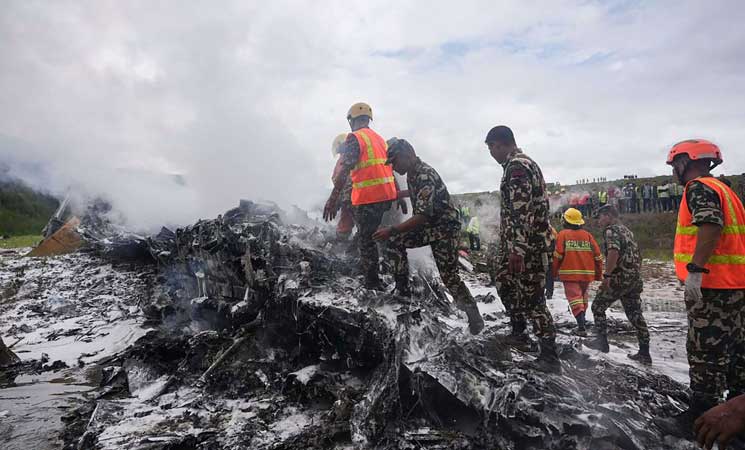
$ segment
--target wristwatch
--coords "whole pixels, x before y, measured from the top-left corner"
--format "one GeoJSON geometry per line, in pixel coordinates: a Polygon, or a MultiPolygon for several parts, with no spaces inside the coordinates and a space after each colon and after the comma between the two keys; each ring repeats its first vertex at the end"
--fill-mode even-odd
{"type": "Polygon", "coordinates": [[[698,266],[697,264],[691,262],[686,265],[686,270],[690,273],[703,273],[707,274],[710,273],[710,270],[705,268],[705,267],[698,266]]]}

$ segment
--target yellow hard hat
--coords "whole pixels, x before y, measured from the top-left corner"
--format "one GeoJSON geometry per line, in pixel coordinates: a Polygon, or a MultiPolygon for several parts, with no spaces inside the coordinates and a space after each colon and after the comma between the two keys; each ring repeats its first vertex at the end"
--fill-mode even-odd
{"type": "Polygon", "coordinates": [[[582,213],[576,208],[568,208],[564,213],[563,217],[566,222],[573,225],[582,225],[586,222],[583,219],[582,213]]]}
{"type": "Polygon", "coordinates": [[[373,117],[371,107],[367,104],[363,102],[359,102],[354,104],[350,107],[347,115],[347,119],[353,119],[362,116],[368,116],[372,121],[373,117]]]}
{"type": "Polygon", "coordinates": [[[344,142],[346,141],[348,134],[346,133],[342,133],[335,137],[332,143],[331,152],[332,150],[332,156],[336,157],[335,156],[339,154],[339,149],[344,142]]]}

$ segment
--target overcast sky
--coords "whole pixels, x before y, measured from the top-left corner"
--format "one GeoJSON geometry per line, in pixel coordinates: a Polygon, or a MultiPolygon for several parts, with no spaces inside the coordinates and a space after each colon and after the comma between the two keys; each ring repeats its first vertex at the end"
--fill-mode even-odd
{"type": "Polygon", "coordinates": [[[482,143],[489,128],[500,123],[513,127],[519,145],[542,165],[547,180],[571,183],[578,178],[640,176],[669,173],[664,161],[669,145],[686,138],[705,137],[721,145],[727,174],[745,172],[745,8],[742,1],[419,1],[214,1],[3,1],[0,10],[0,158],[15,167],[44,160],[44,171],[30,170],[35,182],[59,192],[72,182],[83,188],[131,201],[124,209],[141,212],[157,222],[164,215],[184,221],[213,215],[237,203],[238,198],[263,198],[310,208],[321,205],[330,190],[331,140],[348,129],[345,117],[349,105],[360,100],[370,103],[374,112],[373,128],[385,137],[407,137],[423,159],[439,170],[452,192],[496,190],[501,172],[482,143]],[[133,186],[131,169],[184,174],[190,187],[178,193],[133,186]]]}

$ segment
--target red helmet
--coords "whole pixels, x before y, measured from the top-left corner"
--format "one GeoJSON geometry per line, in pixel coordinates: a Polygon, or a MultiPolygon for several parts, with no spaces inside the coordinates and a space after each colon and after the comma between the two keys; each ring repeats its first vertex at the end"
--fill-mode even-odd
{"type": "Polygon", "coordinates": [[[683,154],[687,155],[691,160],[710,159],[714,164],[714,166],[721,164],[723,161],[721,152],[718,146],[709,141],[700,139],[692,139],[688,140],[682,141],[673,146],[669,152],[667,160],[667,164],[671,164],[676,156],[683,154]]]}

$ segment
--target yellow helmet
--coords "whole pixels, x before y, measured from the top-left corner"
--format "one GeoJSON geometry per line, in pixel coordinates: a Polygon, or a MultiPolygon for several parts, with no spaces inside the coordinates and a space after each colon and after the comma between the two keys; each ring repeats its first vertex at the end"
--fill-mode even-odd
{"type": "Polygon", "coordinates": [[[335,156],[339,154],[339,149],[344,142],[346,141],[348,134],[346,133],[342,133],[335,137],[332,143],[331,152],[332,150],[332,156],[336,157],[335,156]]]}
{"type": "Polygon", "coordinates": [[[582,213],[576,208],[568,208],[564,213],[563,217],[566,222],[573,225],[582,225],[586,222],[583,219],[582,213]]]}
{"type": "Polygon", "coordinates": [[[362,116],[368,116],[372,121],[373,117],[371,107],[367,104],[363,102],[359,102],[354,104],[350,107],[347,115],[347,119],[353,119],[362,116]]]}

